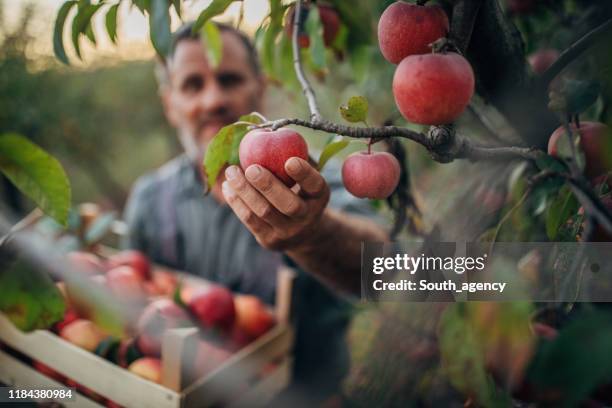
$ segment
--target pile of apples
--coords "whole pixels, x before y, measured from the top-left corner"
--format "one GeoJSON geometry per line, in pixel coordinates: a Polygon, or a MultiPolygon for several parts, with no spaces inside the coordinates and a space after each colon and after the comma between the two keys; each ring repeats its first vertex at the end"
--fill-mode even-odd
{"type": "MultiPolygon", "coordinates": [[[[136,322],[129,324],[125,331],[128,335],[124,338],[117,338],[107,334],[90,319],[91,311],[75,289],[63,282],[56,283],[65,298],[67,306],[63,319],[52,327],[52,331],[67,341],[114,363],[145,379],[158,383],[162,382],[162,338],[167,331],[174,328],[197,327],[201,333],[191,367],[186,367],[185,372],[194,378],[205,376],[226,360],[235,352],[265,333],[275,325],[275,319],[264,303],[254,296],[234,294],[222,286],[209,284],[192,284],[180,285],[175,274],[162,269],[154,269],[145,255],[137,251],[122,251],[104,260],[91,253],[83,252],[72,252],[66,256],[75,269],[123,300],[138,302],[143,308],[136,322]]],[[[118,406],[90,390],[37,361],[32,364],[40,372],[74,388],[98,402],[107,402],[107,406],[118,406]]]]}

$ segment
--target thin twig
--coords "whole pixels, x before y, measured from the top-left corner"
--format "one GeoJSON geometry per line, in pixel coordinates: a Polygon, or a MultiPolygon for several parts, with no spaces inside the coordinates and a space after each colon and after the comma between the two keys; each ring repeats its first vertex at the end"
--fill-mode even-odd
{"type": "Polygon", "coordinates": [[[293,52],[293,60],[294,68],[297,78],[301,85],[305,97],[307,101],[311,119],[313,122],[317,122],[321,120],[321,115],[316,100],[315,93],[306,77],[302,66],[300,53],[301,51],[298,40],[299,36],[299,31],[302,15],[302,0],[296,0],[295,13],[293,24],[292,42],[293,52]]]}
{"type": "Polygon", "coordinates": [[[604,23],[589,32],[582,37],[565,50],[559,57],[542,75],[539,80],[540,84],[544,88],[548,86],[553,79],[568,65],[581,54],[593,45],[605,35],[612,27],[612,19],[609,19],[604,23]]]}
{"type": "Polygon", "coordinates": [[[399,137],[408,139],[420,144],[432,153],[433,160],[444,163],[460,158],[474,160],[520,159],[535,160],[546,154],[542,151],[533,148],[517,147],[488,147],[475,145],[464,138],[455,137],[453,146],[447,146],[444,139],[452,139],[451,131],[443,127],[431,127],[430,136],[433,129],[442,134],[447,133],[447,137],[436,138],[405,128],[394,126],[372,127],[356,127],[337,124],[323,119],[316,122],[295,118],[288,118],[267,122],[256,126],[259,127],[277,129],[289,125],[294,125],[356,138],[380,138],[399,137]]]}

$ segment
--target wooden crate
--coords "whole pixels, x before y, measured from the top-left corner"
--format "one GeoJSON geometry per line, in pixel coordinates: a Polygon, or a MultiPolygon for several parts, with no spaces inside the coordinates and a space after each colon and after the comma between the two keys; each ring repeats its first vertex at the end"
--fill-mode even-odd
{"type": "MultiPolygon", "coordinates": [[[[207,375],[189,383],[189,378],[182,368],[186,359],[185,352],[193,342],[197,341],[197,329],[179,329],[167,331],[162,343],[162,365],[163,379],[161,385],[146,380],[96,355],[65,341],[58,336],[46,330],[24,333],[14,327],[6,317],[0,315],[0,341],[15,350],[50,367],[100,395],[126,407],[145,408],[149,407],[162,408],[221,406],[263,406],[289,384],[292,365],[293,330],[290,324],[291,290],[294,272],[286,268],[278,271],[277,296],[275,310],[277,325],[262,336],[234,354],[225,362],[207,375]]],[[[56,388],[64,386],[34,370],[29,364],[0,349],[0,383],[27,388],[56,388]]],[[[101,405],[81,395],[72,401],[57,401],[69,407],[97,407],[101,405]]]]}

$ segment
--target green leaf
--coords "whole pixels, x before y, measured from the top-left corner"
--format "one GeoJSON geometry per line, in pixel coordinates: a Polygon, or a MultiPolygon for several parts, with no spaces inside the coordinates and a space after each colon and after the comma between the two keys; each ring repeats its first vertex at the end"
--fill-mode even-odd
{"type": "Polygon", "coordinates": [[[103,4],[90,5],[86,4],[79,3],[78,12],[73,21],[72,27],[72,31],[71,36],[73,45],[76,53],[79,59],[82,59],[80,50],[79,39],[81,34],[86,33],[87,29],[91,22],[92,17],[95,13],[103,4]]]}
{"type": "Polygon", "coordinates": [[[360,122],[366,122],[367,118],[368,110],[368,102],[366,98],[362,96],[352,96],[348,101],[347,105],[340,106],[340,112],[343,118],[349,122],[353,123],[360,122]]]}
{"type": "Polygon", "coordinates": [[[132,0],[132,4],[135,5],[144,15],[144,12],[149,10],[151,6],[151,0],[132,0]]]}
{"type": "Polygon", "coordinates": [[[350,144],[350,140],[344,139],[338,141],[327,144],[323,150],[319,158],[318,163],[318,170],[321,171],[325,165],[333,156],[337,154],[350,144]]]}
{"type": "Polygon", "coordinates": [[[212,18],[218,15],[223,13],[234,0],[213,0],[211,4],[207,8],[201,12],[196,21],[193,28],[194,32],[197,32],[201,30],[206,22],[212,18]]]}
{"type": "Polygon", "coordinates": [[[204,25],[201,31],[201,38],[209,62],[213,68],[218,66],[221,61],[222,55],[222,41],[220,32],[218,26],[211,21],[207,21],[204,25]]]}
{"type": "Polygon", "coordinates": [[[533,360],[529,372],[529,379],[541,390],[555,392],[562,399],[564,406],[577,406],[580,402],[585,400],[598,385],[609,382],[612,377],[612,355],[609,351],[612,340],[612,327],[609,323],[611,317],[609,313],[598,311],[588,311],[576,316],[563,328],[559,331],[559,335],[554,341],[543,344],[533,360]]]}
{"type": "Polygon", "coordinates": [[[118,9],[121,3],[117,3],[109,8],[105,19],[106,27],[109,38],[112,42],[116,44],[117,38],[117,19],[118,9]]]}
{"type": "Polygon", "coordinates": [[[71,196],[70,183],[60,163],[46,152],[22,136],[13,134],[0,135],[0,171],[24,194],[30,198],[48,215],[63,225],[67,224],[68,213],[70,208],[71,196]]]}
{"type": "Polygon", "coordinates": [[[13,323],[20,330],[28,332],[33,330],[50,328],[55,323],[62,319],[66,305],[62,295],[49,276],[21,260],[19,260],[8,268],[0,268],[0,286],[2,290],[2,296],[0,296],[0,309],[13,323]]]}
{"type": "Polygon", "coordinates": [[[564,187],[554,199],[548,209],[546,216],[546,230],[548,238],[553,242],[557,239],[559,228],[569,219],[571,215],[577,211],[578,204],[574,196],[568,188],[564,187]]]}
{"type": "Polygon", "coordinates": [[[96,45],[96,41],[95,34],[93,30],[93,26],[92,25],[90,21],[85,31],[85,34],[89,40],[93,45],[96,45]]]}
{"type": "Polygon", "coordinates": [[[305,28],[310,40],[310,45],[309,49],[310,53],[311,61],[315,69],[320,71],[326,67],[325,48],[323,37],[323,27],[321,22],[318,8],[316,6],[312,6],[308,13],[305,24],[305,28]]]}
{"type": "Polygon", "coordinates": [[[204,168],[207,175],[209,189],[214,186],[221,170],[227,164],[239,164],[238,150],[240,142],[248,130],[249,126],[262,123],[262,118],[259,114],[253,113],[252,114],[241,116],[238,122],[224,127],[220,130],[212,141],[208,146],[204,159],[204,168]]]}
{"type": "Polygon", "coordinates": [[[181,0],[171,0],[171,2],[179,18],[182,18],[181,5],[181,0]]]}
{"type": "Polygon", "coordinates": [[[58,12],[55,23],[54,30],[53,43],[54,53],[57,59],[64,63],[64,64],[69,65],[69,61],[67,56],[65,50],[63,43],[63,37],[64,25],[68,14],[73,6],[77,4],[77,1],[66,1],[61,7],[58,12]]]}
{"type": "Polygon", "coordinates": [[[151,0],[150,9],[149,21],[150,37],[153,45],[158,55],[164,57],[168,55],[171,45],[171,33],[169,9],[168,0],[151,0]]]}
{"type": "Polygon", "coordinates": [[[567,169],[563,162],[552,157],[547,155],[543,155],[537,158],[535,162],[537,166],[540,170],[549,170],[555,172],[565,172],[567,169]]]}

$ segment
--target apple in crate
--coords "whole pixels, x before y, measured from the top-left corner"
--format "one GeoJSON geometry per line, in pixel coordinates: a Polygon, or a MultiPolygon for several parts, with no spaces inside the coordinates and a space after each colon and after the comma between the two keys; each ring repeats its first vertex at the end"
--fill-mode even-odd
{"type": "Polygon", "coordinates": [[[162,377],[162,368],[160,359],[149,357],[144,357],[135,361],[128,366],[128,370],[133,373],[141,377],[153,382],[157,383],[161,383],[162,377]]]}
{"type": "Polygon", "coordinates": [[[274,316],[268,310],[263,302],[255,296],[251,295],[237,295],[234,300],[236,312],[236,325],[241,331],[245,333],[252,339],[259,337],[270,329],[275,323],[274,316]]]}
{"type": "Polygon", "coordinates": [[[91,321],[83,319],[78,319],[65,326],[60,332],[60,336],[65,340],[75,345],[91,352],[93,352],[101,341],[107,336],[91,321]]]}
{"type": "Polygon", "coordinates": [[[146,291],[141,278],[137,271],[133,268],[129,266],[120,266],[108,271],[107,275],[107,286],[116,296],[129,301],[140,301],[146,297],[146,291]]]}
{"type": "Polygon", "coordinates": [[[95,255],[91,253],[80,251],[74,251],[67,254],[67,258],[70,263],[77,271],[82,273],[86,275],[94,275],[99,274],[104,272],[104,266],[101,260],[95,255]]]}
{"type": "Polygon", "coordinates": [[[233,296],[229,290],[220,286],[213,286],[206,292],[195,294],[190,300],[188,306],[190,311],[205,328],[217,328],[229,332],[233,326],[236,314],[233,296]]]}
{"type": "Polygon", "coordinates": [[[120,266],[129,266],[134,269],[141,280],[149,280],[151,277],[151,266],[149,260],[142,252],[134,250],[125,250],[111,256],[107,261],[107,269],[113,269],[120,266]]]}
{"type": "Polygon", "coordinates": [[[166,298],[162,298],[152,302],[145,308],[137,323],[137,330],[138,336],[136,342],[139,349],[142,353],[148,356],[159,357],[161,354],[161,346],[163,334],[169,329],[192,326],[189,317],[185,311],[171,300],[166,298]]]}

